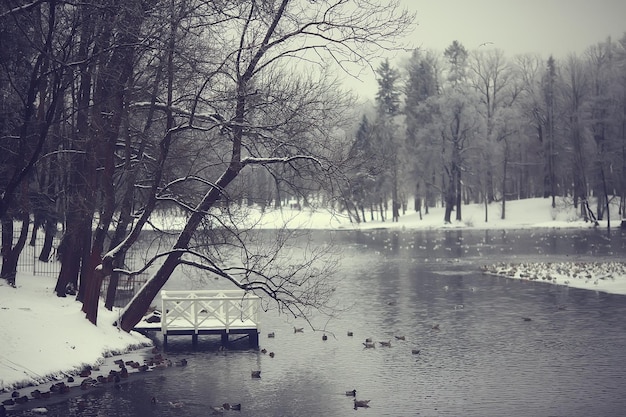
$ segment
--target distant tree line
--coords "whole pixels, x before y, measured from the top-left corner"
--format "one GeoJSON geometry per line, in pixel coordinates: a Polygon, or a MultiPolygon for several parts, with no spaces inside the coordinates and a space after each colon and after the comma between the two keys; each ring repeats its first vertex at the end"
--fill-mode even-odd
{"type": "Polygon", "coordinates": [[[364,115],[357,129],[350,152],[355,160],[344,195],[344,205],[355,221],[386,220],[390,208],[392,222],[410,205],[421,214],[436,206],[445,206],[445,222],[462,221],[462,206],[471,203],[485,204],[485,221],[488,221],[490,204],[496,202],[502,207],[498,214],[505,219],[506,201],[535,197],[548,197],[555,208],[557,197],[563,197],[580,210],[582,218],[593,222],[607,218],[611,206],[616,206],[620,215],[625,216],[626,180],[626,36],[617,42],[609,39],[589,47],[582,56],[570,55],[560,61],[551,56],[546,61],[536,55],[523,55],[507,58],[502,51],[484,45],[470,52],[456,40],[444,52],[416,49],[402,68],[394,68],[386,60],[377,68],[378,88],[375,111],[364,115]]]}

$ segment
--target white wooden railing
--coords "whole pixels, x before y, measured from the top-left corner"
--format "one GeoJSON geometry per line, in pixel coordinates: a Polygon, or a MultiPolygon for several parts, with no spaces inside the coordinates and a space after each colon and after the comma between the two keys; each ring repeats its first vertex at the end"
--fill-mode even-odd
{"type": "Polygon", "coordinates": [[[196,333],[200,330],[212,330],[225,329],[227,333],[234,328],[259,328],[259,317],[260,297],[247,293],[241,290],[211,290],[181,291],[161,290],[162,306],[161,329],[165,335],[168,330],[192,330],[196,333]]]}

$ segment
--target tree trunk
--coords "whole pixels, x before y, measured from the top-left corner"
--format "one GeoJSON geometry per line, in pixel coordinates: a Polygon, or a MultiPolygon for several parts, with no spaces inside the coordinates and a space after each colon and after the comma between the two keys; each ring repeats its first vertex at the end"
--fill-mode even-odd
{"type": "Polygon", "coordinates": [[[456,191],[455,199],[456,213],[456,221],[462,221],[462,194],[461,175],[461,171],[460,167],[456,169],[455,191],[456,191]]]}
{"type": "Polygon", "coordinates": [[[450,201],[449,202],[447,198],[444,216],[444,223],[449,224],[451,223],[451,214],[453,210],[454,204],[453,200],[450,201]]]}
{"type": "Polygon", "coordinates": [[[45,222],[45,229],[44,242],[38,259],[43,262],[47,262],[50,260],[50,256],[52,249],[54,237],[56,236],[57,228],[56,219],[52,218],[48,218],[45,222]]]}
{"type": "Polygon", "coordinates": [[[505,144],[503,164],[503,168],[502,191],[502,203],[501,218],[503,221],[506,217],[506,187],[508,167],[508,143],[505,138],[505,144]]]}
{"type": "Polygon", "coordinates": [[[79,255],[82,251],[81,246],[81,241],[78,234],[80,222],[78,218],[69,217],[67,221],[67,228],[65,233],[62,238],[57,250],[58,256],[61,262],[61,267],[54,291],[59,297],[65,297],[67,292],[67,288],[71,286],[78,289],[78,278],[80,270],[81,260],[81,256],[79,255]]]}
{"type": "Polygon", "coordinates": [[[7,216],[3,217],[2,224],[2,267],[0,271],[0,277],[6,279],[9,284],[15,287],[18,261],[27,240],[29,225],[29,212],[22,212],[19,217],[21,221],[21,230],[17,242],[13,246],[13,219],[7,216]]]}

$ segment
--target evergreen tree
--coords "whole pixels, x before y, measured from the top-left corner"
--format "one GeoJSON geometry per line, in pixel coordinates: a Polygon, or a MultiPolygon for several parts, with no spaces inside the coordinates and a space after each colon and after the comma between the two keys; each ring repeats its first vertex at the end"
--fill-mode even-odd
{"type": "Polygon", "coordinates": [[[428,141],[420,134],[420,130],[431,116],[425,103],[427,99],[438,93],[438,83],[434,59],[433,55],[425,55],[417,49],[413,52],[407,68],[408,77],[405,88],[405,105],[404,109],[406,128],[406,147],[407,151],[404,155],[404,162],[407,168],[408,181],[414,185],[414,209],[422,215],[422,194],[425,193],[425,209],[428,214],[428,204],[432,202],[430,188],[432,183],[425,176],[432,177],[433,167],[428,141]]]}
{"type": "Polygon", "coordinates": [[[381,216],[382,218],[386,204],[386,190],[390,187],[392,204],[392,221],[398,221],[401,204],[399,194],[400,161],[399,156],[402,151],[395,119],[400,110],[400,92],[398,84],[400,76],[398,71],[390,66],[387,59],[380,64],[377,70],[378,91],[376,97],[378,115],[375,127],[378,151],[383,159],[384,175],[380,176],[378,183],[381,216]]]}
{"type": "Polygon", "coordinates": [[[447,77],[453,88],[457,88],[465,81],[467,73],[467,66],[468,52],[464,46],[458,41],[454,40],[450,46],[444,51],[444,55],[448,61],[449,66],[448,77],[447,77]]]}
{"type": "Polygon", "coordinates": [[[400,109],[400,91],[397,83],[400,77],[399,72],[391,66],[388,59],[385,59],[379,66],[376,71],[377,75],[378,90],[376,96],[376,101],[380,115],[396,116],[400,109]]]}

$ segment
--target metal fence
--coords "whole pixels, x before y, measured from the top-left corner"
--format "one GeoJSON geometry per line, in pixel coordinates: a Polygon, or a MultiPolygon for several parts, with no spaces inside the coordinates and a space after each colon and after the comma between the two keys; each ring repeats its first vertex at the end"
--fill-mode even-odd
{"type": "Polygon", "coordinates": [[[60,270],[61,264],[56,258],[58,246],[60,242],[60,238],[54,238],[52,250],[50,254],[49,259],[45,262],[38,260],[43,246],[44,237],[42,232],[41,236],[36,239],[34,246],[31,246],[28,241],[19,257],[17,270],[20,272],[30,273],[34,275],[57,276],[60,270]]]}
{"type": "MultiPolygon", "coordinates": [[[[130,277],[124,276],[119,277],[114,304],[114,306],[122,307],[126,305],[146,282],[148,277],[147,273],[130,277]]],[[[110,277],[105,277],[102,283],[101,290],[101,296],[105,298],[110,282],[110,277]]]]}
{"type": "MultiPolygon", "coordinates": [[[[36,239],[34,247],[27,243],[24,248],[18,261],[17,271],[34,275],[57,277],[61,268],[61,264],[57,257],[57,249],[60,242],[60,238],[55,238],[53,242],[53,248],[47,262],[41,261],[39,259],[44,239],[43,233],[36,239]]],[[[136,293],[145,283],[148,277],[145,273],[132,277],[122,276],[119,278],[114,306],[123,306],[130,301],[136,293]]],[[[125,269],[133,269],[138,260],[130,253],[126,256],[125,269]]],[[[101,292],[101,296],[105,297],[110,283],[110,277],[107,277],[102,281],[101,292]]]]}

